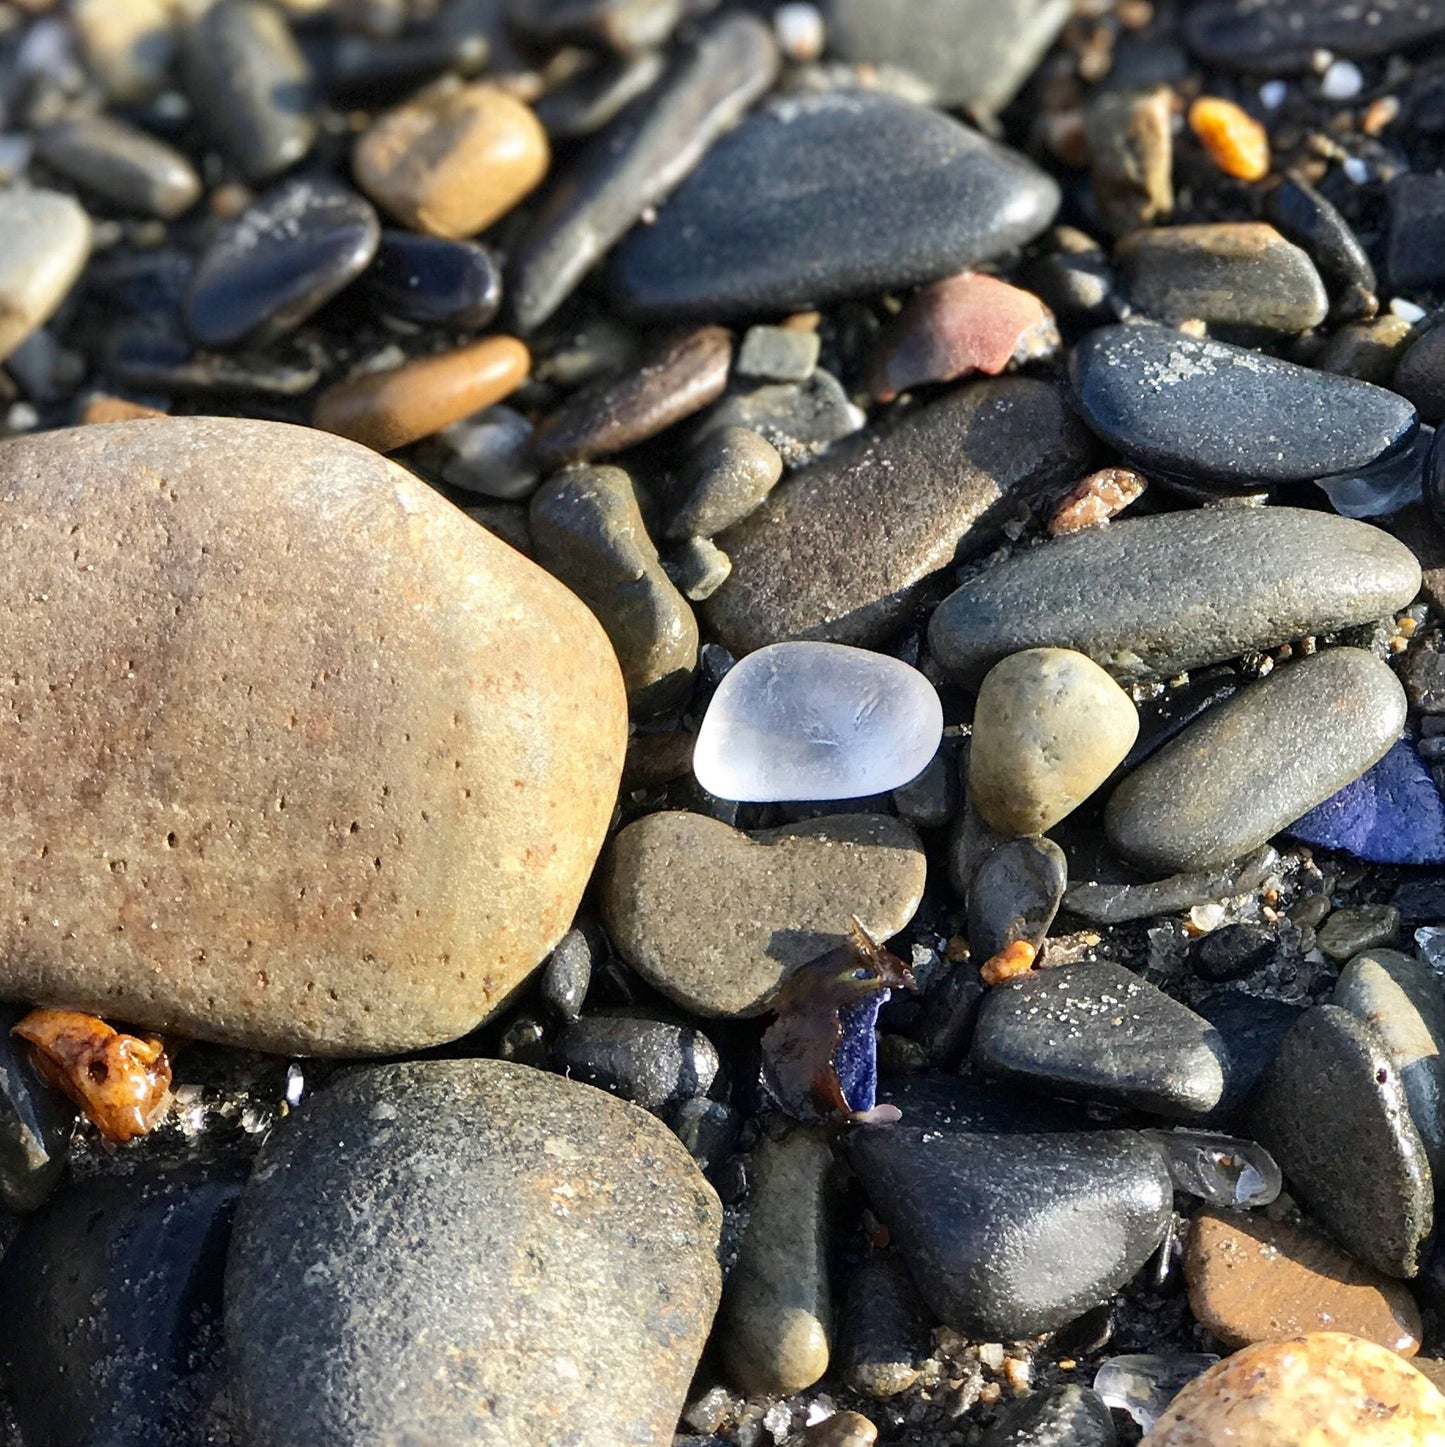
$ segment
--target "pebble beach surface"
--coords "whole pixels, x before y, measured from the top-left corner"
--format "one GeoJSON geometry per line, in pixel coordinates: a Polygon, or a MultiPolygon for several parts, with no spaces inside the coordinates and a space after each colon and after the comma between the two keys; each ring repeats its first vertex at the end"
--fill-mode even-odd
{"type": "Polygon", "coordinates": [[[1445,1168],[1445,442],[1445,2],[1413,0],[0,0],[0,1447],[1445,1447],[1445,1281],[1436,1178],[1445,1168]]]}

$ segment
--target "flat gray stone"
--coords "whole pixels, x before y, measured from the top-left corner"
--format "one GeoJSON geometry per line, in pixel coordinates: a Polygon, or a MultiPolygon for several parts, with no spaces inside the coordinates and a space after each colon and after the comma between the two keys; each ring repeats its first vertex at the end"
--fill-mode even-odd
{"type": "Polygon", "coordinates": [[[999,846],[983,862],[974,877],[967,896],[967,930],[971,957],[980,965],[1014,940],[1023,939],[1038,948],[1055,916],[1067,886],[1067,864],[1063,851],[1051,839],[1034,837],[1016,839],[999,846]]]}
{"type": "Polygon", "coordinates": [[[1321,512],[1272,506],[1198,509],[1126,520],[1051,541],[980,572],[941,603],[930,624],[930,648],[952,675],[973,685],[1004,655],[1039,646],[1068,647],[1086,654],[1123,681],[1163,677],[1300,638],[1370,622],[1410,604],[1420,586],[1419,562],[1403,544],[1371,525],[1321,512]]]}
{"type": "Polygon", "coordinates": [[[877,644],[905,620],[929,579],[959,557],[992,542],[1008,519],[1025,511],[1084,471],[1092,449],[1087,434],[1050,384],[1027,379],[998,379],[965,386],[920,410],[884,436],[864,438],[844,452],[786,479],[751,516],[716,539],[733,562],[733,575],[706,604],[706,616],[723,643],[737,654],[786,639],[807,638],[861,645],[877,644]]]}
{"type": "Polygon", "coordinates": [[[1403,688],[1389,667],[1364,649],[1332,648],[1283,667],[1213,708],[1133,772],[1115,789],[1104,814],[1109,841],[1123,856],[1146,870],[1162,873],[1207,869],[1248,853],[1366,771],[1391,747],[1404,727],[1407,705],[1403,688]]]}
{"type": "Polygon", "coordinates": [[[227,1264],[226,1331],[234,1392],[251,1437],[275,1447],[357,1447],[378,1442],[503,1447],[559,1441],[559,1429],[578,1447],[607,1447],[620,1441],[668,1447],[719,1299],[719,1202],[680,1143],[653,1117],[600,1091],[516,1064],[475,1059],[419,1062],[350,1071],[271,1133],[245,1189],[227,1264]]]}

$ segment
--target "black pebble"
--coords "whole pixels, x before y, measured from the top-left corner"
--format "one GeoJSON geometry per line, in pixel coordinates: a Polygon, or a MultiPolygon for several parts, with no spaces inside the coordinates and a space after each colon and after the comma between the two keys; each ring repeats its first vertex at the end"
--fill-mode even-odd
{"type": "Polygon", "coordinates": [[[364,280],[369,297],[381,312],[418,324],[469,330],[482,330],[497,314],[501,300],[501,275],[490,253],[481,244],[418,235],[390,229],[382,234],[375,260],[364,280]]]}
{"type": "Polygon", "coordinates": [[[1269,965],[1279,954],[1279,945],[1271,931],[1263,926],[1249,923],[1240,923],[1222,927],[1203,937],[1194,947],[1193,960],[1196,973],[1205,980],[1219,982],[1237,979],[1269,965]]]}

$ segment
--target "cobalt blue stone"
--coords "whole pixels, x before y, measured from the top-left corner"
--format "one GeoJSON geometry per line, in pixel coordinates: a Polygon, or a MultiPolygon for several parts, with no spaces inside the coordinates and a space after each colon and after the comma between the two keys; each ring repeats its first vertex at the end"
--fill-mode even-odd
{"type": "Polygon", "coordinates": [[[390,230],[383,232],[375,261],[364,281],[372,301],[382,312],[415,323],[478,331],[495,318],[501,302],[501,274],[492,256],[482,245],[390,230]]]}
{"type": "Polygon", "coordinates": [[[878,1081],[876,1028],[880,1010],[892,992],[887,988],[839,1011],[842,1032],[834,1057],[835,1069],[843,1095],[852,1112],[867,1112],[875,1107],[878,1081]]]}
{"type": "Polygon", "coordinates": [[[1286,832],[1311,845],[1345,851],[1364,861],[1386,864],[1436,864],[1445,862],[1445,803],[1430,771],[1408,739],[1402,739],[1369,771],[1297,820],[1286,832]]]}

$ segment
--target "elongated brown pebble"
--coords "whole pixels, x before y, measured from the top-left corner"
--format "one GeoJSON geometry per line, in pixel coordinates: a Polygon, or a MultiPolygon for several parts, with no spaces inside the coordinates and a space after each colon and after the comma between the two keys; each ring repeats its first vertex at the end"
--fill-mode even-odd
{"type": "Polygon", "coordinates": [[[531,355],[524,343],[510,336],[493,336],[446,353],[413,359],[395,368],[354,378],[327,389],[318,400],[312,422],[317,428],[344,436],[384,453],[430,435],[505,398],[528,376],[531,355]]]}

